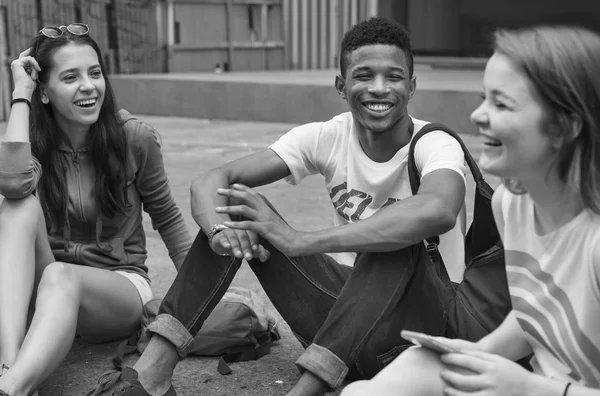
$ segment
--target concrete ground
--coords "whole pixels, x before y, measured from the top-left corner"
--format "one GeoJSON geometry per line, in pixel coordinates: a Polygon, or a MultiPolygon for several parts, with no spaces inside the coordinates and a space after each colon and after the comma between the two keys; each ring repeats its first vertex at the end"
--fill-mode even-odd
{"type": "MultiPolygon", "coordinates": [[[[193,235],[199,230],[190,215],[189,192],[190,182],[202,171],[239,157],[247,155],[264,148],[293,126],[288,124],[204,120],[200,119],[141,116],[157,129],[162,137],[164,159],[174,196],[182,211],[193,235]]],[[[284,395],[300,376],[293,362],[301,354],[302,348],[293,335],[269,302],[270,313],[279,319],[282,339],[273,346],[269,354],[256,361],[231,364],[234,373],[222,377],[216,370],[217,358],[190,357],[179,364],[174,375],[174,384],[179,395],[241,396],[268,395],[284,395]]],[[[39,389],[39,395],[63,395],[68,396],[83,395],[94,386],[99,375],[111,368],[111,360],[118,342],[102,345],[89,345],[77,340],[71,351],[59,369],[39,389]]],[[[272,202],[291,225],[301,230],[312,230],[325,227],[331,223],[330,206],[322,177],[308,178],[300,187],[292,187],[281,181],[260,189],[272,202]]],[[[175,269],[157,232],[152,229],[147,215],[144,223],[147,233],[150,274],[153,281],[152,286],[156,296],[164,295],[175,276],[175,269]]],[[[245,264],[234,280],[234,284],[254,289],[266,300],[257,280],[245,264]]],[[[479,155],[474,135],[462,135],[475,156],[479,155]]],[[[473,182],[469,181],[469,212],[471,211],[473,182]]],[[[0,125],[0,135],[7,128],[5,123],[0,125]]],[[[329,395],[339,395],[338,391],[329,395]]]]}

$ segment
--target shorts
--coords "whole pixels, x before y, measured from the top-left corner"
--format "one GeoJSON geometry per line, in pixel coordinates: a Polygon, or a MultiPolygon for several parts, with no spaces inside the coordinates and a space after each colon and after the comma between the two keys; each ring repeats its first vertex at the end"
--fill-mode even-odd
{"type": "Polygon", "coordinates": [[[137,290],[143,305],[150,301],[153,297],[153,293],[149,283],[142,275],[135,273],[123,271],[113,271],[119,274],[126,278],[134,285],[137,290]]]}

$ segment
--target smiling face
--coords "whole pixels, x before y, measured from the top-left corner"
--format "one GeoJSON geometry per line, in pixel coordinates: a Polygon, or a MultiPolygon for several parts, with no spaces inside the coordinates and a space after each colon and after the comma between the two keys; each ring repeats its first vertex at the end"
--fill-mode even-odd
{"type": "Polygon", "coordinates": [[[410,76],[405,53],[398,46],[382,44],[376,44],[359,47],[348,55],[348,65],[346,71],[346,75],[337,79],[336,86],[341,97],[347,100],[354,119],[355,124],[360,133],[370,132],[375,133],[380,133],[392,130],[399,125],[401,121],[408,119],[407,105],[416,87],[416,80],[414,76],[410,76]]]}
{"type": "Polygon", "coordinates": [[[70,43],[57,49],[52,58],[53,65],[49,73],[48,81],[42,85],[43,91],[41,97],[43,103],[51,105],[56,120],[61,129],[66,130],[81,128],[87,128],[97,121],[104,98],[105,90],[105,80],[101,70],[97,54],[91,46],[70,43]]]}
{"type": "Polygon", "coordinates": [[[547,114],[537,93],[524,73],[506,56],[500,53],[495,53],[488,62],[485,71],[483,83],[484,89],[484,101],[471,115],[471,119],[479,128],[483,149],[479,162],[480,168],[499,177],[525,182],[528,178],[544,177],[557,156],[560,141],[551,138],[548,129],[550,125],[547,114]]]}

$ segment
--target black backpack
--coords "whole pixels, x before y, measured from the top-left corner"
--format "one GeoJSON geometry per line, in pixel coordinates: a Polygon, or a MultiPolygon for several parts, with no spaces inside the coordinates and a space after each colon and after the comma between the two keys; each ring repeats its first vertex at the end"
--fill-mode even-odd
{"type": "Polygon", "coordinates": [[[432,123],[423,127],[413,138],[409,146],[408,172],[413,195],[417,193],[420,184],[420,180],[414,159],[414,149],[417,142],[423,135],[433,131],[443,131],[449,134],[459,142],[465,154],[465,159],[476,183],[473,218],[465,239],[465,268],[463,281],[459,284],[451,282],[438,249],[439,237],[431,237],[426,240],[428,254],[445,288],[448,318],[446,336],[450,338],[460,338],[472,341],[476,341],[488,334],[500,325],[512,308],[508,289],[504,257],[504,249],[493,216],[491,205],[491,198],[494,191],[484,179],[478,167],[461,138],[449,128],[441,124],[432,123]]]}

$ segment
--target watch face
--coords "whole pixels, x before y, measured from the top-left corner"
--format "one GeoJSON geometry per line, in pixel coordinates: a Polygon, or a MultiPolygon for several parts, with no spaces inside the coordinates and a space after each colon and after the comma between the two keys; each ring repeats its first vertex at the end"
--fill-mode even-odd
{"type": "Polygon", "coordinates": [[[212,227],[211,232],[213,234],[219,231],[230,228],[222,224],[216,224],[212,227]]]}
{"type": "Polygon", "coordinates": [[[222,224],[215,224],[211,229],[208,235],[209,243],[212,243],[212,239],[216,233],[225,229],[226,229],[230,228],[222,224]]]}

